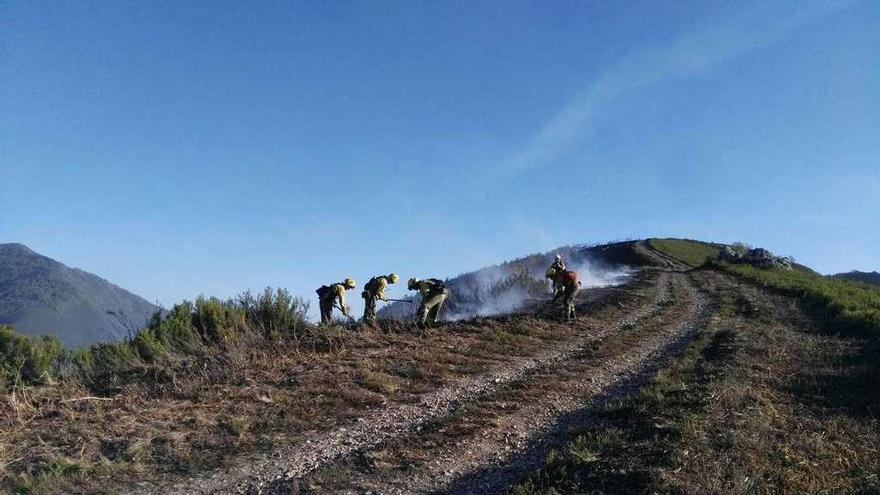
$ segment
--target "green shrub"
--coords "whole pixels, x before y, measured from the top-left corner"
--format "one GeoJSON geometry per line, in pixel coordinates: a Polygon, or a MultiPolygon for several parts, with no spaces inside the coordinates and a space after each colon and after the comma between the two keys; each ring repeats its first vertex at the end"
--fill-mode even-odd
{"type": "Polygon", "coordinates": [[[260,295],[255,297],[248,291],[238,296],[235,304],[244,311],[248,324],[253,328],[258,330],[267,338],[277,338],[283,336],[298,336],[309,324],[306,316],[309,308],[308,303],[299,298],[292,297],[286,289],[279,288],[274,290],[267,286],[260,295]]]}
{"type": "Polygon", "coordinates": [[[158,330],[149,327],[143,329],[137,333],[132,342],[140,358],[148,362],[155,362],[167,354],[168,350],[164,342],[162,341],[158,330]]]}
{"type": "Polygon", "coordinates": [[[31,384],[43,383],[50,380],[60,360],[64,354],[63,346],[55,336],[43,336],[34,338],[18,333],[12,326],[1,325],[0,330],[0,380],[5,388],[18,377],[23,382],[31,384]]]}
{"type": "Polygon", "coordinates": [[[285,337],[298,337],[310,324],[307,319],[308,304],[301,299],[292,297],[287,290],[266,288],[257,298],[246,292],[235,300],[225,301],[215,298],[199,297],[194,303],[183,301],[164,314],[155,314],[146,327],[137,332],[130,340],[112,343],[101,343],[73,350],[65,360],[63,345],[54,337],[31,338],[17,333],[10,327],[0,326],[0,388],[20,374],[22,380],[34,383],[46,381],[56,369],[77,377],[90,387],[102,391],[111,391],[125,377],[139,376],[131,371],[150,368],[156,377],[183,357],[204,358],[223,351],[225,343],[247,334],[274,339],[285,337]]]}
{"type": "Polygon", "coordinates": [[[110,378],[143,363],[135,349],[129,342],[119,342],[117,343],[102,343],[94,345],[90,348],[92,356],[91,362],[93,377],[101,377],[110,378]]]}
{"type": "Polygon", "coordinates": [[[204,350],[204,343],[193,323],[193,313],[194,309],[191,303],[186,301],[174,306],[164,319],[154,320],[151,324],[151,328],[155,331],[157,338],[163,345],[167,351],[185,354],[198,354],[204,350]]]}
{"type": "Polygon", "coordinates": [[[79,347],[70,352],[70,362],[71,368],[83,381],[87,377],[91,376],[94,370],[94,359],[90,347],[79,347]]]}
{"type": "Polygon", "coordinates": [[[758,284],[770,287],[784,294],[796,297],[810,310],[822,313],[822,317],[850,330],[863,330],[880,332],[880,289],[853,281],[825,277],[810,271],[798,268],[791,270],[762,269],[750,265],[732,264],[721,262],[713,262],[711,266],[758,284]]]}
{"type": "Polygon", "coordinates": [[[204,341],[210,343],[224,342],[232,338],[235,334],[244,330],[244,314],[232,303],[225,303],[216,298],[209,298],[199,297],[196,301],[192,319],[193,325],[197,330],[204,341]]]}

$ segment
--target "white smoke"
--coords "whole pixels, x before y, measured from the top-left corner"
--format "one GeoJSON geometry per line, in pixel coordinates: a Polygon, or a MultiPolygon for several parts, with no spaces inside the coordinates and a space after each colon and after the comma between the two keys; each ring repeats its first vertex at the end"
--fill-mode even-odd
{"type": "Polygon", "coordinates": [[[552,296],[551,284],[545,279],[545,272],[552,262],[555,254],[559,253],[567,262],[567,270],[579,272],[583,290],[587,289],[619,285],[625,282],[634,271],[625,267],[610,268],[592,262],[573,248],[568,248],[541,255],[537,255],[501,265],[485,268],[450,281],[450,294],[446,309],[441,314],[441,320],[454,321],[476,317],[496,316],[515,313],[549,300],[552,296]]]}
{"type": "MultiPolygon", "coordinates": [[[[635,270],[620,265],[610,266],[592,260],[584,247],[570,246],[545,253],[532,255],[458,276],[446,281],[449,291],[449,296],[440,314],[441,321],[456,321],[476,317],[497,316],[522,312],[552,299],[552,287],[545,277],[546,270],[552,263],[556,254],[561,255],[566,263],[566,268],[579,273],[583,290],[619,285],[625,283],[635,270]]],[[[379,318],[412,321],[420,301],[416,294],[411,303],[392,303],[379,310],[379,318]]]]}
{"type": "Polygon", "coordinates": [[[567,267],[568,269],[579,273],[583,289],[590,288],[598,288],[622,285],[637,271],[628,267],[600,268],[598,266],[593,266],[588,262],[574,264],[574,267],[567,267]]]}

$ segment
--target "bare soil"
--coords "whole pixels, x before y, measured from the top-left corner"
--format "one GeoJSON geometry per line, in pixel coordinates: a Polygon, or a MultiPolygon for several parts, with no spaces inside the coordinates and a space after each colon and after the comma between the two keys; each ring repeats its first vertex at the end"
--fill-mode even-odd
{"type": "Polygon", "coordinates": [[[264,492],[252,486],[251,493],[291,493],[301,489],[317,493],[424,493],[437,491],[455,493],[489,493],[501,491],[527,469],[537,467],[548,450],[564,440],[566,430],[590,419],[578,413],[593,400],[605,400],[632,389],[648,372],[689,338],[701,318],[705,318],[708,308],[705,298],[694,289],[685,274],[663,274],[653,307],[625,317],[609,327],[586,338],[578,351],[532,369],[515,379],[497,383],[490,391],[471,396],[443,414],[371,447],[360,449],[338,462],[324,465],[307,477],[289,476],[274,481],[264,492]]]}

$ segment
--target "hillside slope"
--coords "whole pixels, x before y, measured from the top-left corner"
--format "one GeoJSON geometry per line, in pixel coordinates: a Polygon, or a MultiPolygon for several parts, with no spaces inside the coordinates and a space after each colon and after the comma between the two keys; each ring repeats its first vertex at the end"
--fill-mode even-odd
{"type": "Polygon", "coordinates": [[[204,300],[200,306],[181,305],[129,343],[91,348],[92,382],[71,380],[7,394],[8,408],[0,409],[1,490],[32,493],[378,493],[841,493],[874,493],[880,490],[876,390],[880,352],[880,290],[799,270],[780,271],[714,262],[698,264],[706,243],[667,239],[662,253],[646,240],[592,247],[592,266],[625,264],[635,270],[620,286],[585,289],[577,298],[578,320],[565,323],[554,310],[534,316],[539,300],[513,314],[456,320],[424,332],[405,322],[385,320],[378,327],[316,326],[273,316],[291,301],[268,297],[239,303],[204,300]]]}
{"type": "Polygon", "coordinates": [[[700,241],[683,239],[671,239],[673,238],[661,239],[654,238],[647,241],[651,249],[664,255],[673,260],[676,260],[690,267],[696,267],[701,265],[709,259],[716,258],[723,245],[715,243],[708,243],[700,241]]]}
{"type": "Polygon", "coordinates": [[[831,275],[832,278],[845,279],[880,286],[880,272],[873,271],[873,272],[854,271],[856,270],[848,272],[831,275]]]}
{"type": "Polygon", "coordinates": [[[118,340],[139,330],[159,308],[143,299],[101,278],[87,272],[70,267],[34,252],[22,244],[0,244],[0,324],[10,324],[22,333],[31,335],[50,334],[57,336],[66,346],[77,346],[102,341],[118,340]]]}
{"type": "MultiPolygon", "coordinates": [[[[665,260],[653,257],[643,249],[644,241],[625,241],[588,247],[564,246],[548,252],[530,255],[456,276],[446,280],[451,293],[445,304],[441,319],[452,321],[478,316],[490,316],[514,313],[546,296],[550,290],[549,284],[543,276],[557,254],[563,256],[568,269],[580,272],[584,288],[608,287],[623,283],[635,267],[656,266],[665,266],[665,260]]],[[[415,304],[393,303],[379,309],[379,317],[406,321],[412,317],[415,304]]],[[[418,295],[409,299],[417,303],[418,295]]]]}

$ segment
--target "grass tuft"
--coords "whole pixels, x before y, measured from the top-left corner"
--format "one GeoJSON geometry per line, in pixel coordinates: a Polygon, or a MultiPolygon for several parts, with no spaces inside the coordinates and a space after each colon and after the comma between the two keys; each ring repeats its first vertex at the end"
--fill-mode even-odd
{"type": "Polygon", "coordinates": [[[692,267],[700,266],[708,260],[716,257],[721,249],[721,245],[686,239],[681,239],[663,238],[665,239],[652,238],[647,241],[650,247],[660,252],[676,259],[692,267]]]}
{"type": "Polygon", "coordinates": [[[876,332],[880,332],[880,289],[869,285],[844,279],[825,277],[813,272],[799,269],[790,270],[761,269],[748,265],[732,264],[715,261],[710,264],[714,268],[795,298],[809,311],[815,314],[821,319],[828,320],[842,330],[876,332]]]}

